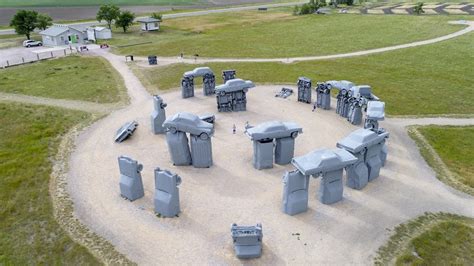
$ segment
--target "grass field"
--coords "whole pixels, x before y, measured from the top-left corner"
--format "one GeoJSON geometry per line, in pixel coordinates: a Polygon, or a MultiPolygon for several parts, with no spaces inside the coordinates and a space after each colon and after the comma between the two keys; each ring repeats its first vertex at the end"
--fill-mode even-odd
{"type": "Polygon", "coordinates": [[[113,51],[122,54],[132,54],[146,56],[152,54],[163,56],[177,56],[182,52],[189,57],[197,53],[202,57],[254,57],[258,58],[279,57],[288,57],[335,54],[377,48],[420,40],[429,39],[459,30],[462,27],[446,24],[454,17],[444,16],[373,16],[345,14],[346,15],[308,16],[293,16],[290,11],[278,11],[261,12],[250,11],[181,18],[165,20],[161,31],[150,33],[140,32],[138,26],[133,27],[129,33],[114,32],[114,38],[107,42],[117,47],[113,51]],[[140,43],[141,45],[122,47],[127,45],[140,43]]]}
{"type": "Polygon", "coordinates": [[[7,126],[0,126],[0,192],[0,265],[58,265],[62,264],[79,265],[94,265],[99,263],[85,248],[74,243],[69,237],[58,225],[53,216],[52,204],[49,194],[49,181],[52,164],[50,160],[55,153],[59,142],[58,136],[65,133],[68,128],[82,120],[87,119],[88,114],[45,107],[36,107],[13,104],[0,103],[0,123],[7,126]]]}
{"type": "MultiPolygon", "coordinates": [[[[22,46],[22,42],[27,38],[23,35],[19,35],[15,34],[13,35],[0,35],[0,49],[2,49],[22,46]]],[[[41,37],[37,34],[32,34],[30,38],[30,39],[37,40],[41,40],[41,37]]]]}
{"type": "Polygon", "coordinates": [[[472,218],[446,213],[427,213],[415,219],[406,222],[396,227],[393,234],[387,243],[378,250],[375,260],[375,265],[390,265],[395,263],[397,265],[473,265],[474,261],[474,228],[474,219],[472,218]]]}
{"type": "MultiPolygon", "coordinates": [[[[338,80],[344,79],[352,81],[358,84],[368,84],[372,86],[374,93],[387,103],[386,108],[388,115],[428,115],[451,114],[474,114],[474,95],[473,91],[474,77],[472,70],[474,66],[474,33],[469,34],[455,39],[431,45],[394,51],[375,55],[334,60],[301,62],[293,64],[267,63],[212,63],[208,64],[220,78],[221,69],[236,69],[238,77],[252,80],[258,83],[270,83],[275,84],[284,83],[295,84],[299,76],[309,76],[313,81],[338,80]]],[[[152,68],[146,68],[135,71],[141,78],[150,91],[155,92],[159,89],[179,88],[182,73],[199,66],[197,65],[174,64],[166,67],[152,68]]],[[[222,82],[219,77],[217,83],[222,82]]]]}
{"type": "Polygon", "coordinates": [[[450,171],[454,172],[461,182],[469,187],[474,188],[474,152],[474,126],[457,127],[453,126],[424,126],[417,129],[426,139],[447,166],[450,171]]]}
{"type": "Polygon", "coordinates": [[[122,78],[108,62],[101,58],[91,57],[70,56],[68,57],[45,61],[38,63],[0,70],[0,91],[4,92],[30,95],[61,99],[65,99],[80,100],[103,103],[119,102],[125,91],[122,78]]]}
{"type": "Polygon", "coordinates": [[[474,227],[455,221],[445,221],[437,224],[432,228],[411,240],[409,251],[397,258],[396,265],[474,265],[474,227]]]}

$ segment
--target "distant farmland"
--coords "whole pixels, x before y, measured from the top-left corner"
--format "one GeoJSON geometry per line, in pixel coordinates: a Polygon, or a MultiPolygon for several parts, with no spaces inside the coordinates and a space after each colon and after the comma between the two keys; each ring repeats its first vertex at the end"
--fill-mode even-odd
{"type": "Polygon", "coordinates": [[[105,4],[128,5],[187,5],[194,4],[205,3],[208,1],[194,0],[142,0],[138,1],[134,0],[0,0],[0,7],[45,7],[68,6],[95,6],[105,4]]]}

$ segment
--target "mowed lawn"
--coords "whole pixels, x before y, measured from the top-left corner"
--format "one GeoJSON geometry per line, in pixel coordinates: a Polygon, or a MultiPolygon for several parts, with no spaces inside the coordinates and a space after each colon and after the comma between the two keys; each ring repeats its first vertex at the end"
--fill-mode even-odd
{"type": "Polygon", "coordinates": [[[455,173],[462,183],[474,189],[474,126],[457,127],[455,126],[424,126],[417,129],[426,139],[450,170],[455,173]]]}
{"type": "Polygon", "coordinates": [[[474,224],[466,224],[456,221],[444,221],[437,224],[411,240],[409,251],[397,258],[396,263],[398,265],[474,265],[474,224]]]}
{"type": "Polygon", "coordinates": [[[290,9],[262,12],[250,11],[171,19],[164,19],[162,30],[158,32],[144,33],[140,31],[138,26],[134,26],[129,33],[122,33],[117,29],[114,33],[114,38],[109,43],[115,46],[114,51],[121,54],[172,56],[176,56],[183,52],[185,56],[192,56],[196,54],[202,57],[248,57],[263,58],[292,57],[314,55],[324,55],[342,53],[364,50],[428,39],[460,30],[463,26],[449,24],[446,22],[457,18],[449,16],[378,16],[347,14],[292,16],[290,9]]]}
{"type": "MultiPolygon", "coordinates": [[[[12,35],[8,34],[10,35],[0,35],[0,49],[22,46],[22,42],[27,38],[23,35],[18,35],[16,34],[12,35]]],[[[41,40],[41,37],[37,34],[32,34],[30,38],[30,39],[37,40],[41,40]]]]}
{"type": "Polygon", "coordinates": [[[60,140],[59,136],[65,133],[72,126],[83,120],[88,118],[88,114],[45,107],[0,103],[0,135],[0,200],[0,265],[59,265],[63,264],[76,265],[93,265],[98,263],[94,257],[83,247],[73,242],[70,238],[59,226],[53,216],[53,208],[49,193],[49,180],[52,167],[51,159],[56,152],[60,140]]]}
{"type": "Polygon", "coordinates": [[[102,103],[109,103],[119,101],[121,96],[125,91],[122,78],[120,76],[105,59],[93,57],[71,56],[62,58],[0,70],[0,91],[3,92],[29,95],[60,99],[81,100],[102,103]]]}
{"type": "Polygon", "coordinates": [[[134,0],[0,0],[0,7],[35,7],[52,6],[50,7],[59,6],[97,6],[105,4],[126,5],[176,5],[193,4],[201,2],[197,0],[142,0],[138,1],[134,0]]]}
{"type": "MultiPolygon", "coordinates": [[[[220,77],[222,69],[236,69],[238,78],[249,79],[258,83],[285,84],[295,84],[299,76],[306,76],[315,81],[340,80],[344,79],[352,81],[358,84],[367,84],[372,86],[374,93],[386,102],[386,110],[389,115],[428,115],[451,114],[474,114],[474,32],[457,38],[435,44],[366,56],[332,60],[299,62],[293,64],[271,63],[210,63],[204,65],[211,67],[216,74],[218,83],[222,82],[220,77]]],[[[136,71],[150,91],[158,93],[158,88],[162,90],[179,87],[181,78],[183,73],[201,65],[174,64],[169,66],[154,68],[144,68],[136,71]]]]}
{"type": "Polygon", "coordinates": [[[392,265],[394,261],[396,265],[474,265],[474,259],[474,218],[449,213],[425,213],[425,214],[401,224],[394,228],[393,233],[388,242],[379,249],[375,261],[375,265],[392,265]]]}

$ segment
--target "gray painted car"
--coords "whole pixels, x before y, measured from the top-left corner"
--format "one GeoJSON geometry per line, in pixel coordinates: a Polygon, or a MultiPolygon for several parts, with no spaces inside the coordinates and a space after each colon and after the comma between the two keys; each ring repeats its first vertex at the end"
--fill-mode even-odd
{"type": "Polygon", "coordinates": [[[385,103],[380,101],[369,101],[367,105],[367,117],[368,119],[379,120],[384,120],[385,116],[384,107],[385,109],[385,103]]]}
{"type": "Polygon", "coordinates": [[[118,143],[122,142],[131,136],[137,128],[138,124],[136,121],[130,121],[132,122],[128,122],[122,126],[122,127],[117,130],[115,138],[114,137],[115,142],[119,142],[118,143]]]}
{"type": "Polygon", "coordinates": [[[194,77],[203,76],[207,74],[213,74],[213,71],[208,67],[199,67],[197,68],[196,68],[192,71],[188,71],[184,73],[184,76],[192,76],[194,77]]]}
{"type": "Polygon", "coordinates": [[[241,79],[231,79],[233,80],[229,80],[224,84],[216,87],[215,90],[216,93],[226,93],[244,90],[245,91],[246,91],[250,88],[256,87],[255,86],[252,81],[249,80],[245,81],[241,79]]]}
{"type": "Polygon", "coordinates": [[[163,124],[164,127],[168,129],[172,133],[179,131],[186,132],[199,137],[203,139],[206,139],[213,135],[214,131],[214,125],[200,119],[200,117],[193,114],[184,112],[180,112],[172,117],[167,119],[163,124]]]}
{"type": "Polygon", "coordinates": [[[266,122],[258,125],[254,127],[247,129],[246,133],[253,141],[265,139],[283,138],[288,137],[296,138],[300,132],[302,134],[302,128],[298,124],[291,122],[269,121],[271,122],[266,122]]]}
{"type": "Polygon", "coordinates": [[[332,81],[326,81],[326,83],[330,85],[333,88],[340,90],[346,90],[346,91],[350,89],[351,87],[355,86],[355,84],[349,81],[345,80],[338,81],[334,80],[330,80],[332,81]]]}

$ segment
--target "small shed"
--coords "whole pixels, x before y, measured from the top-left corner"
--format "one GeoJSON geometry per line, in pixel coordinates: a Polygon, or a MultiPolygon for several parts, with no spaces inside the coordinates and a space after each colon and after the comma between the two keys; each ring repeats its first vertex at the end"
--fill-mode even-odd
{"type": "Polygon", "coordinates": [[[141,23],[141,30],[144,31],[154,31],[159,30],[160,26],[159,24],[161,21],[161,20],[149,17],[145,18],[140,18],[136,21],[141,23]]]}
{"type": "Polygon", "coordinates": [[[89,27],[88,29],[87,27],[87,32],[88,40],[96,41],[97,40],[107,40],[112,38],[112,34],[111,30],[105,27],[89,27]]]}
{"type": "Polygon", "coordinates": [[[57,46],[71,44],[84,44],[87,40],[87,34],[81,29],[66,25],[56,24],[43,31],[39,33],[42,37],[43,45],[48,46],[57,46]]]}

